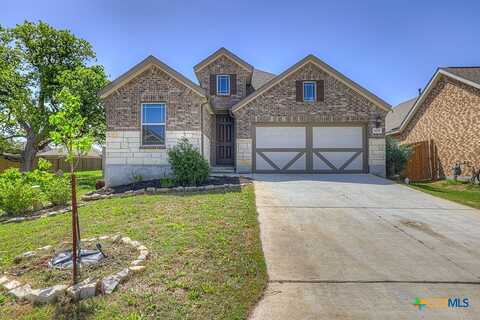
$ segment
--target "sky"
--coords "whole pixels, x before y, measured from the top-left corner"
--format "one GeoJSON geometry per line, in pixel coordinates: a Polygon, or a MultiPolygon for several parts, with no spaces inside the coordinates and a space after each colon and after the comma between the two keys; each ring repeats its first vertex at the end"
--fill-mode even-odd
{"type": "Polygon", "coordinates": [[[220,47],[225,47],[258,69],[278,74],[309,54],[313,54],[389,103],[395,105],[416,95],[419,88],[424,88],[438,66],[480,66],[480,1],[438,0],[396,1],[392,0],[370,1],[341,0],[331,1],[292,0],[288,1],[212,0],[95,0],[0,0],[0,26],[11,27],[26,20],[33,21],[43,20],[58,29],[69,29],[77,36],[90,41],[97,55],[97,63],[102,64],[112,80],[151,54],[197,83],[192,67],[220,47]]]}

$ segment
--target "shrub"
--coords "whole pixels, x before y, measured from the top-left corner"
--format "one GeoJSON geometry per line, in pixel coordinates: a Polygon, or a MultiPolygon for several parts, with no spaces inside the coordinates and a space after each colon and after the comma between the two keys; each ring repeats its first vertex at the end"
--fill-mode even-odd
{"type": "Polygon", "coordinates": [[[412,152],[410,147],[405,145],[401,145],[394,139],[390,137],[386,137],[386,156],[387,176],[401,175],[405,169],[412,152]]]}
{"type": "Polygon", "coordinates": [[[54,205],[66,205],[69,201],[71,197],[71,191],[70,184],[68,178],[63,177],[59,176],[56,176],[50,180],[43,191],[45,195],[49,202],[50,202],[54,205]]]}
{"type": "Polygon", "coordinates": [[[51,180],[55,178],[54,174],[48,171],[51,166],[51,163],[44,159],[40,158],[38,164],[38,168],[30,172],[24,174],[26,179],[30,184],[34,185],[39,186],[42,191],[46,189],[51,180]]]}
{"type": "Polygon", "coordinates": [[[208,178],[210,171],[208,163],[202,156],[198,150],[192,146],[192,145],[186,138],[182,138],[177,145],[168,151],[169,161],[171,165],[174,177],[177,183],[183,186],[199,185],[205,182],[208,178]]]}
{"type": "Polygon", "coordinates": [[[43,197],[39,188],[35,188],[28,180],[27,176],[19,172],[18,169],[12,168],[5,171],[0,177],[0,208],[8,214],[11,215],[17,215],[42,206],[43,197]]]}

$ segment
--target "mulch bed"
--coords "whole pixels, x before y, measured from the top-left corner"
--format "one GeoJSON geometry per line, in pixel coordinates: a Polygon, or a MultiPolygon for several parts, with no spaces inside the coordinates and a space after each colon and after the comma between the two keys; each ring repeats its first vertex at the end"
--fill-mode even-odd
{"type": "MultiPolygon", "coordinates": [[[[46,287],[59,284],[68,284],[71,280],[71,269],[57,269],[48,267],[48,263],[54,254],[55,250],[48,250],[41,252],[37,252],[35,256],[16,260],[11,267],[6,270],[7,275],[15,276],[20,282],[30,283],[35,287],[46,287]]],[[[88,278],[97,279],[112,273],[117,272],[129,266],[130,262],[135,259],[136,251],[134,248],[120,244],[114,244],[109,240],[99,241],[102,245],[102,249],[107,256],[98,265],[82,266],[80,276],[80,281],[88,278]]],[[[63,243],[57,248],[57,252],[70,249],[71,245],[67,243],[63,243]]],[[[95,249],[94,243],[82,243],[82,249],[95,249]]]]}
{"type": "MultiPolygon", "coordinates": [[[[147,188],[160,188],[164,187],[161,179],[154,179],[156,180],[151,180],[134,183],[112,187],[105,189],[101,189],[94,192],[100,194],[123,193],[130,190],[134,191],[139,190],[143,190],[147,188]]],[[[244,177],[216,176],[210,176],[207,181],[199,186],[216,185],[225,185],[230,184],[239,185],[243,183],[250,183],[253,181],[251,179],[244,177]]],[[[168,187],[178,187],[181,186],[174,183],[168,187]]]]}

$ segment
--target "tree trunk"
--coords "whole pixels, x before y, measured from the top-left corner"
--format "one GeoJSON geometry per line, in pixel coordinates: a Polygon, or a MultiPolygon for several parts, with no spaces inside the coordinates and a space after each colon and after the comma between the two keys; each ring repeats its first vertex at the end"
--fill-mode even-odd
{"type": "Polygon", "coordinates": [[[76,197],[76,178],[74,173],[72,169],[71,173],[71,177],[72,207],[72,263],[73,267],[72,274],[72,280],[73,284],[77,284],[77,277],[78,271],[77,273],[78,247],[78,217],[76,197]]]}
{"type": "Polygon", "coordinates": [[[38,151],[37,147],[38,147],[35,143],[35,137],[31,136],[27,136],[27,139],[24,150],[22,151],[21,158],[20,171],[23,172],[32,171],[34,167],[35,159],[36,155],[38,151]]]}

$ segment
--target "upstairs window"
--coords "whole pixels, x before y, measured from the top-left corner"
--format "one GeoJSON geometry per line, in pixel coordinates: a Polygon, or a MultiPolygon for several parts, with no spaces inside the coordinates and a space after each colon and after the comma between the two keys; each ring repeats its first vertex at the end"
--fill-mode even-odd
{"type": "Polygon", "coordinates": [[[147,104],[142,104],[142,122],[141,126],[142,134],[142,145],[147,146],[165,146],[165,134],[166,112],[166,103],[149,103],[147,104]]]}
{"type": "Polygon", "coordinates": [[[217,75],[216,82],[217,87],[216,89],[217,95],[223,95],[225,96],[230,95],[230,75],[217,75]]]}
{"type": "Polygon", "coordinates": [[[307,102],[311,102],[316,101],[316,82],[314,81],[304,81],[303,84],[303,101],[307,102]]]}

